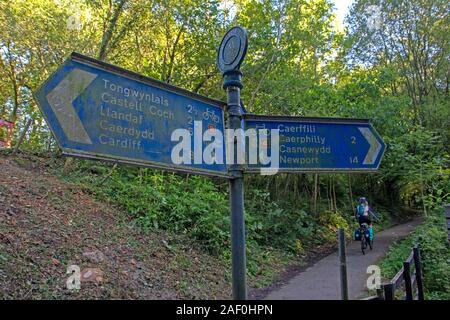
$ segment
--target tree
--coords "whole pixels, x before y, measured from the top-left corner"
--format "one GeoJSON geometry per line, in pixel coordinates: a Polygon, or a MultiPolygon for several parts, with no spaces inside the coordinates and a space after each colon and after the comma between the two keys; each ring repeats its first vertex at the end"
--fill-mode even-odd
{"type": "Polygon", "coordinates": [[[368,65],[392,66],[392,70],[396,70],[401,78],[401,85],[411,99],[412,117],[415,124],[426,126],[441,120],[441,116],[449,116],[449,112],[443,112],[441,104],[449,106],[448,97],[449,79],[450,29],[449,5],[448,1],[438,0],[389,0],[385,1],[361,0],[353,4],[348,20],[350,38],[352,42],[352,47],[349,53],[349,62],[368,65]],[[372,18],[378,20],[376,24],[371,23],[372,18]]]}

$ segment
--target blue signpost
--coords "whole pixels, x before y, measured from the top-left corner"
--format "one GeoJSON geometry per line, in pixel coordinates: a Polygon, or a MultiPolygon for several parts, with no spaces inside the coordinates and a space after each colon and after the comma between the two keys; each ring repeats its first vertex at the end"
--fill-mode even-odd
{"type": "MultiPolygon", "coordinates": [[[[232,150],[237,160],[237,151],[245,142],[244,129],[277,129],[279,133],[279,167],[276,171],[285,172],[369,172],[377,170],[386,146],[367,120],[273,116],[245,114],[241,103],[240,92],[243,86],[240,68],[246,54],[248,41],[246,30],[236,26],[226,33],[218,51],[217,62],[224,79],[223,87],[227,93],[226,104],[94,59],[75,53],[43,84],[36,94],[42,113],[65,155],[206,175],[227,178],[230,186],[233,298],[238,299],[247,299],[246,276],[246,255],[244,209],[244,173],[258,171],[274,163],[264,165],[247,161],[246,165],[216,161],[210,162],[202,160],[202,152],[211,142],[202,138],[206,130],[215,129],[225,134],[224,111],[226,107],[229,128],[237,131],[238,135],[227,148],[223,135],[218,149],[223,159],[227,159],[227,150],[232,150]],[[176,129],[186,129],[193,138],[189,141],[192,161],[174,163],[172,153],[179,140],[172,141],[173,134],[176,129]],[[195,139],[200,134],[200,140],[195,139]]],[[[214,159],[220,158],[214,148],[214,159]]],[[[273,140],[266,137],[268,145],[273,140]]]]}
{"type": "MultiPolygon", "coordinates": [[[[386,145],[371,125],[368,120],[360,119],[320,118],[280,116],[269,116],[246,114],[245,119],[245,129],[279,129],[279,172],[370,172],[378,169],[386,145]]],[[[261,167],[266,167],[270,165],[252,164],[247,163],[246,172],[258,171],[261,167]]]]}
{"type": "MultiPolygon", "coordinates": [[[[171,157],[172,148],[178,141],[171,141],[171,134],[176,129],[185,128],[193,134],[195,121],[201,121],[201,133],[212,127],[224,133],[224,103],[210,99],[129,71],[74,53],[43,85],[36,94],[41,109],[64,154],[74,156],[118,162],[178,171],[223,177],[228,177],[227,164],[208,164],[202,163],[173,164],[171,157]]],[[[194,139],[192,139],[192,150],[194,150],[194,139]]],[[[226,151],[222,143],[224,156],[226,151]]]]}

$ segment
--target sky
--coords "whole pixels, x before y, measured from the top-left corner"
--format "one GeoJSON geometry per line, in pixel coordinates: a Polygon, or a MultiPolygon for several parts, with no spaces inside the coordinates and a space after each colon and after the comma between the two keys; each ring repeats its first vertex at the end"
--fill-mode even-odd
{"type": "Polygon", "coordinates": [[[334,0],[333,2],[335,3],[337,19],[338,20],[343,24],[344,19],[346,14],[348,13],[348,10],[353,1],[354,0],[334,0]]]}
{"type": "MultiPolygon", "coordinates": [[[[335,4],[337,17],[340,22],[343,23],[344,19],[345,16],[348,11],[349,6],[352,4],[353,0],[332,0],[335,4]]],[[[227,0],[224,0],[221,2],[221,6],[230,8],[233,7],[232,2],[227,0]]]]}

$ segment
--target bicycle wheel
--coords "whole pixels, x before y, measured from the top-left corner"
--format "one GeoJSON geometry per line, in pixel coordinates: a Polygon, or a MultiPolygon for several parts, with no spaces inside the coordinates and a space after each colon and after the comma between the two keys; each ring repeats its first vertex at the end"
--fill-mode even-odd
{"type": "Polygon", "coordinates": [[[374,249],[373,248],[373,241],[372,239],[369,243],[370,250],[374,249]]]}
{"type": "Polygon", "coordinates": [[[367,246],[366,241],[364,235],[361,239],[361,250],[363,254],[364,256],[365,254],[365,250],[367,246]]]}

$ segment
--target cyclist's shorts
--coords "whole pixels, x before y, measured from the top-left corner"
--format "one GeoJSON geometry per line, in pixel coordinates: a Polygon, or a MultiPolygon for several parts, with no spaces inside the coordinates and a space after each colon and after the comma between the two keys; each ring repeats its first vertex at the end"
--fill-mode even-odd
{"type": "Polygon", "coordinates": [[[364,223],[367,223],[369,226],[371,223],[371,219],[367,216],[360,216],[358,219],[358,221],[360,225],[364,223]]]}

